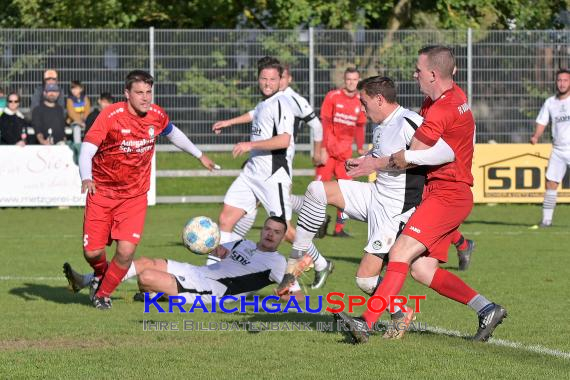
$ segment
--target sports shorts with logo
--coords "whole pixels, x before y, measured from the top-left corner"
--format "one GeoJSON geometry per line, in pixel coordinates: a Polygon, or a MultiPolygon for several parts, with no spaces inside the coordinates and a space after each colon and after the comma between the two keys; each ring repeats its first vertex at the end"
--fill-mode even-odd
{"type": "Polygon", "coordinates": [[[175,260],[167,260],[167,272],[173,275],[176,280],[178,288],[178,294],[185,298],[187,304],[192,305],[198,295],[205,304],[212,303],[212,296],[216,296],[219,300],[224,294],[227,288],[220,283],[204,276],[199,267],[187,263],[174,261],[175,260]]]}
{"type": "Polygon", "coordinates": [[[282,167],[278,171],[268,178],[255,177],[241,173],[232,184],[227,191],[224,199],[224,203],[234,207],[242,209],[247,213],[255,212],[258,200],[263,206],[269,216],[284,216],[286,220],[291,220],[292,214],[292,209],[290,196],[291,188],[291,180],[282,167]]]}
{"type": "Polygon", "coordinates": [[[392,200],[380,194],[375,184],[348,180],[337,180],[345,202],[344,212],[352,219],[367,222],[368,226],[368,242],[363,251],[383,257],[387,254],[394,243],[398,235],[414,211],[414,207],[401,214],[401,207],[394,204],[392,200]]]}
{"type": "Polygon", "coordinates": [[[113,199],[105,197],[96,192],[95,194],[88,194],[84,214],[83,237],[85,250],[90,251],[104,248],[106,245],[110,245],[113,240],[121,240],[128,241],[134,244],[138,244],[142,236],[148,201],[146,193],[130,198],[123,198],[113,199]]]}
{"type": "Polygon", "coordinates": [[[470,187],[466,183],[441,180],[432,180],[426,184],[421,202],[409,220],[402,233],[420,241],[427,249],[426,256],[435,258],[441,262],[448,262],[448,249],[451,243],[451,233],[457,230],[470,213],[473,207],[473,197],[470,187]]]}

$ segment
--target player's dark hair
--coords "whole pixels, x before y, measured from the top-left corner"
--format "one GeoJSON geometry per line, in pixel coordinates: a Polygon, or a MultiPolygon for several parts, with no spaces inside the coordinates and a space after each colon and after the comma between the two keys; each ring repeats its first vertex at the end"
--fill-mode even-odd
{"type": "Polygon", "coordinates": [[[146,84],[150,84],[148,85],[153,86],[154,80],[152,76],[148,72],[141,70],[132,70],[127,76],[125,82],[125,87],[127,90],[131,90],[132,86],[135,82],[143,82],[146,84]]]}
{"type": "Polygon", "coordinates": [[[285,233],[287,230],[287,223],[286,221],[283,217],[279,216],[270,216],[266,219],[265,223],[270,220],[277,222],[283,225],[285,229],[285,233]]]}
{"type": "Polygon", "coordinates": [[[17,101],[20,102],[21,100],[21,98],[18,92],[14,91],[11,91],[6,97],[6,98],[8,101],[11,96],[15,96],[17,97],[17,101]]]}
{"type": "Polygon", "coordinates": [[[418,52],[419,55],[426,55],[428,59],[428,65],[430,69],[437,67],[438,71],[446,78],[452,78],[454,69],[456,65],[455,61],[455,57],[452,49],[448,47],[441,45],[431,45],[421,48],[418,52]]]}
{"type": "Polygon", "coordinates": [[[279,72],[279,76],[282,77],[283,73],[283,67],[278,59],[273,57],[267,56],[264,57],[258,60],[257,64],[258,68],[258,77],[262,70],[267,69],[275,69],[279,72]]]}
{"type": "Polygon", "coordinates": [[[360,81],[357,86],[358,91],[364,91],[368,96],[373,97],[378,95],[382,95],[387,102],[391,104],[396,103],[397,93],[396,86],[393,80],[387,77],[379,76],[373,76],[360,81]]]}
{"type": "Polygon", "coordinates": [[[101,100],[105,100],[109,102],[110,103],[114,103],[114,98],[111,93],[107,92],[104,92],[100,94],[99,99],[101,100]]]}
{"type": "Polygon", "coordinates": [[[344,72],[344,76],[346,76],[346,74],[353,73],[358,73],[360,76],[360,71],[355,67],[347,67],[344,72]]]}
{"type": "Polygon", "coordinates": [[[557,79],[560,74],[570,74],[570,69],[566,68],[560,68],[556,73],[556,77],[557,79]]]}

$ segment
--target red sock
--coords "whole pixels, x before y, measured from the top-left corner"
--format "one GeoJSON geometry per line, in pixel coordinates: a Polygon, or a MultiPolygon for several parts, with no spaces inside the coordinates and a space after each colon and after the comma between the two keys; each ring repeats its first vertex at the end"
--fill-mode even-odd
{"type": "Polygon", "coordinates": [[[128,271],[129,266],[124,268],[116,264],[115,260],[112,260],[107,270],[99,288],[96,294],[97,297],[109,297],[116,288],[117,288],[121,281],[128,271]]]}
{"type": "Polygon", "coordinates": [[[457,246],[457,244],[461,242],[462,238],[464,240],[463,236],[462,235],[459,230],[456,230],[450,234],[451,239],[451,243],[457,246]]]}
{"type": "Polygon", "coordinates": [[[460,278],[444,269],[438,268],[436,271],[431,283],[429,287],[442,295],[463,304],[467,304],[470,300],[478,294],[478,293],[471,288],[464,282],[460,278]]]}
{"type": "Polygon", "coordinates": [[[345,221],[342,217],[342,215],[343,211],[341,209],[337,209],[337,217],[335,227],[335,232],[338,233],[342,231],[344,227],[345,221]]]}
{"type": "MultiPolygon", "coordinates": [[[[383,280],[376,290],[373,296],[381,296],[389,303],[389,295],[398,295],[404,284],[409,268],[409,264],[402,262],[392,262],[392,261],[387,264],[386,274],[383,280]]],[[[367,309],[363,314],[363,318],[367,323],[370,328],[376,323],[382,314],[367,309]]]]}
{"type": "Polygon", "coordinates": [[[108,268],[108,263],[106,259],[106,255],[104,251],[99,257],[93,258],[86,258],[87,261],[90,265],[93,268],[95,277],[99,278],[99,279],[103,277],[108,268]]]}

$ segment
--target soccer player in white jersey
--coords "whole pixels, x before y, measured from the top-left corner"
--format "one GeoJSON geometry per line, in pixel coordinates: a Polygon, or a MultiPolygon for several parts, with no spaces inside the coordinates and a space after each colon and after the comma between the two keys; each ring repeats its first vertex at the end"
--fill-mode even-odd
{"type": "Polygon", "coordinates": [[[553,150],[550,157],[546,175],[546,188],[543,206],[543,213],[542,220],[539,225],[534,227],[550,227],[552,223],[554,211],[556,205],[557,191],[559,184],[564,177],[568,166],[570,163],[570,70],[566,69],[560,69],[556,75],[556,79],[557,95],[547,98],[541,109],[536,120],[535,132],[530,139],[531,144],[536,144],[544,132],[546,126],[550,122],[552,129],[553,150]]]}
{"type": "MultiPolygon", "coordinates": [[[[290,103],[279,91],[283,68],[277,58],[265,57],[258,61],[258,77],[260,91],[265,99],[254,108],[250,142],[240,142],[233,148],[233,156],[236,157],[249,152],[249,158],[240,174],[227,191],[219,218],[219,223],[222,243],[237,239],[231,232],[240,218],[255,211],[259,201],[269,214],[285,218],[289,227],[285,238],[289,243],[293,241],[295,232],[290,223],[292,215],[291,197],[292,175],[292,161],[294,153],[294,114],[290,107],[290,103]]],[[[315,263],[327,267],[327,262],[318,252],[315,246],[311,245],[308,252],[316,258],[315,263]]],[[[213,129],[216,134],[228,126],[214,124],[213,129]]]]}
{"type": "MultiPolygon", "coordinates": [[[[341,208],[353,219],[368,222],[368,242],[364,249],[364,255],[357,270],[356,279],[357,286],[367,294],[372,295],[381,280],[380,273],[387,254],[421,199],[425,180],[426,171],[423,166],[411,169],[391,171],[378,171],[376,181],[372,183],[347,180],[329,181],[325,182],[315,181],[308,186],[297,227],[296,236],[288,264],[287,274],[277,290],[277,294],[287,294],[289,287],[288,281],[294,283],[295,279],[309,262],[307,255],[303,256],[319,225],[325,217],[326,206],[331,205],[341,208]]],[[[361,81],[358,86],[361,102],[369,118],[377,125],[373,132],[373,147],[367,154],[377,158],[386,157],[408,147],[416,130],[423,120],[421,116],[399,105],[396,101],[396,88],[394,82],[388,77],[374,76],[361,81]]],[[[454,160],[454,153],[441,138],[436,145],[437,162],[454,160]]],[[[398,310],[391,318],[399,323],[393,323],[401,327],[403,322],[407,327],[413,318],[413,309],[398,310]]],[[[406,331],[402,329],[390,329],[385,333],[385,338],[401,338],[406,331]]]]}
{"type": "MultiPolygon", "coordinates": [[[[205,304],[212,302],[212,296],[219,298],[229,295],[237,296],[256,291],[272,283],[278,283],[282,280],[286,266],[286,260],[277,250],[286,232],[287,227],[285,220],[279,217],[271,216],[265,222],[258,243],[248,240],[242,240],[231,242],[218,246],[214,252],[221,259],[218,263],[208,266],[196,266],[186,263],[165,259],[157,259],[142,257],[134,261],[123,281],[138,275],[139,287],[141,291],[154,292],[163,292],[166,296],[179,295],[184,297],[187,304],[192,304],[198,294],[205,304]]],[[[66,263],[64,267],[64,272],[69,282],[70,288],[77,292],[87,285],[93,274],[87,275],[78,274],[66,263]]],[[[300,288],[296,285],[291,292],[282,298],[286,299],[293,295],[301,295],[300,288]]],[[[135,300],[144,300],[140,293],[135,296],[135,300]]]]}
{"type": "MultiPolygon", "coordinates": [[[[283,65],[283,74],[280,81],[279,90],[282,97],[288,104],[293,113],[294,117],[293,138],[295,139],[303,125],[306,124],[310,127],[313,138],[313,164],[316,166],[322,165],[327,159],[326,149],[321,146],[323,135],[322,125],[308,101],[292,89],[290,86],[292,78],[289,65],[283,65]]],[[[319,288],[325,285],[326,280],[334,267],[334,263],[327,261],[321,256],[319,256],[317,249],[311,249],[310,253],[315,264],[315,279],[311,286],[313,288],[319,288]]],[[[245,214],[234,226],[231,239],[235,240],[244,238],[253,225],[257,214],[257,208],[245,214]]],[[[224,128],[238,124],[251,123],[254,117],[255,109],[231,119],[216,122],[213,126],[213,130],[217,132],[224,128]]],[[[291,204],[292,212],[299,213],[301,209],[304,197],[291,194],[291,204]]],[[[320,233],[319,237],[324,237],[329,219],[325,219],[320,228],[320,233]]],[[[217,257],[209,255],[207,264],[209,265],[218,261],[217,257]]]]}

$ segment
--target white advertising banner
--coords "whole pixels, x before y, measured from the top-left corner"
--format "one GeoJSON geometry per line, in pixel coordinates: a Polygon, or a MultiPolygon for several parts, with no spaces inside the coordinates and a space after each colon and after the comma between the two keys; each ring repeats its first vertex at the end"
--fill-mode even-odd
{"type": "MultiPolygon", "coordinates": [[[[12,146],[0,146],[0,207],[66,206],[85,206],[85,194],[81,194],[81,183],[78,166],[73,159],[73,151],[67,146],[28,146],[24,147],[12,146]]],[[[149,198],[149,204],[155,204],[156,200],[155,186],[154,179],[155,173],[153,169],[151,188],[148,194],[149,198]]]]}

